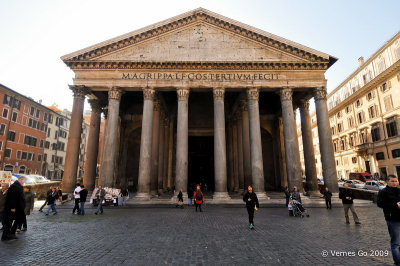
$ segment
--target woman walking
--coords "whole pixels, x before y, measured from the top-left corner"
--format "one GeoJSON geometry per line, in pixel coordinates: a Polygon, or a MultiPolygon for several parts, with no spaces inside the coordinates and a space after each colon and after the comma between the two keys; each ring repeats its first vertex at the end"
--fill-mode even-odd
{"type": "Polygon", "coordinates": [[[195,209],[196,213],[197,212],[197,208],[199,208],[200,212],[202,212],[201,205],[202,205],[204,196],[200,188],[200,186],[198,183],[196,186],[196,191],[194,193],[195,209]]]}
{"type": "Polygon", "coordinates": [[[243,197],[243,200],[246,204],[246,208],[248,213],[249,223],[249,228],[253,230],[254,228],[254,214],[255,210],[258,210],[259,206],[259,204],[257,196],[253,191],[253,189],[251,185],[249,185],[247,190],[243,197]]]}

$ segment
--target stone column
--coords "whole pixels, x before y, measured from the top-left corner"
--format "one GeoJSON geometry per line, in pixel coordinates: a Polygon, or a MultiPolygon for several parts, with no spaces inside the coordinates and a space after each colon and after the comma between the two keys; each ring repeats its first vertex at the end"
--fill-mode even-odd
{"type": "Polygon", "coordinates": [[[68,86],[73,92],[73,98],[74,96],[72,111],[67,147],[66,151],[66,155],[64,169],[64,174],[62,182],[62,187],[65,192],[71,193],[75,187],[76,183],[77,176],[77,172],[80,148],[81,135],[83,115],[84,102],[85,96],[89,91],[89,89],[83,86],[68,86]]]}
{"type": "Polygon", "coordinates": [[[317,173],[315,161],[315,155],[313,143],[312,130],[311,119],[309,111],[309,101],[305,100],[301,100],[299,104],[300,113],[301,119],[301,128],[302,134],[303,148],[305,168],[307,191],[308,195],[313,196],[321,196],[318,190],[318,186],[317,173]]]}
{"type": "Polygon", "coordinates": [[[265,192],[264,178],[263,161],[262,147],[261,136],[260,119],[259,114],[259,88],[247,88],[248,108],[249,113],[250,135],[250,140],[251,162],[252,183],[253,189],[257,194],[258,198],[266,198],[267,196],[265,192]]]}
{"type": "Polygon", "coordinates": [[[163,173],[164,163],[164,138],[165,134],[164,129],[164,123],[165,115],[163,112],[160,113],[159,138],[158,144],[159,142],[158,153],[158,186],[157,184],[158,192],[159,194],[163,193],[163,179],[164,171],[163,173]]]}
{"type": "Polygon", "coordinates": [[[157,193],[158,181],[158,169],[159,141],[159,135],[160,113],[160,103],[157,99],[156,101],[154,101],[153,117],[152,128],[152,149],[151,164],[152,162],[151,169],[150,194],[152,195],[156,195],[157,193]]]}
{"type": "Polygon", "coordinates": [[[162,187],[164,192],[167,190],[168,186],[168,172],[169,152],[169,119],[166,117],[163,122],[164,132],[164,142],[163,161],[163,187],[162,187]]]}
{"type": "Polygon", "coordinates": [[[375,175],[373,174],[377,173],[375,159],[373,155],[373,153],[369,152],[368,155],[369,160],[370,164],[371,175],[375,175]]]}
{"type": "Polygon", "coordinates": [[[227,124],[227,155],[228,175],[228,192],[232,192],[234,189],[234,169],[233,148],[233,139],[232,141],[233,135],[233,126],[230,120],[227,124]]]}
{"type": "Polygon", "coordinates": [[[177,134],[176,157],[176,167],[175,190],[177,194],[181,188],[186,196],[187,195],[188,161],[188,110],[189,88],[178,88],[177,91],[178,100],[177,123],[177,134]]]}
{"type": "Polygon", "coordinates": [[[102,170],[100,174],[99,181],[99,185],[102,185],[104,187],[112,187],[114,178],[114,170],[116,163],[117,150],[118,136],[119,113],[120,101],[123,91],[117,88],[113,88],[108,91],[108,108],[107,129],[105,133],[104,139],[104,143],[102,165],[102,170]]]}
{"type": "Polygon", "coordinates": [[[251,161],[250,140],[250,128],[249,121],[248,106],[248,102],[246,101],[242,101],[241,108],[242,114],[242,118],[243,128],[242,126],[243,133],[242,138],[243,136],[243,152],[244,174],[244,190],[247,190],[248,185],[252,185],[251,161]]]}
{"type": "Polygon", "coordinates": [[[225,125],[224,100],[224,96],[225,88],[213,88],[214,108],[214,169],[215,187],[215,191],[213,197],[215,199],[228,199],[230,198],[227,191],[227,175],[226,152],[225,125]]]}
{"type": "Polygon", "coordinates": [[[154,88],[144,88],[143,91],[144,101],[143,106],[142,125],[141,140],[140,153],[139,166],[138,187],[138,191],[136,195],[136,199],[150,199],[150,189],[151,167],[151,159],[152,137],[152,132],[153,110],[155,92],[154,88]]]}
{"type": "Polygon", "coordinates": [[[292,97],[292,89],[288,88],[280,90],[280,94],[282,109],[283,124],[286,161],[287,162],[286,166],[288,179],[288,184],[290,189],[292,190],[294,186],[298,187],[299,191],[303,191],[300,158],[298,141],[297,132],[295,124],[295,119],[293,110],[292,97]]]}
{"type": "Polygon", "coordinates": [[[235,117],[234,119],[232,129],[232,141],[233,141],[232,145],[233,155],[233,163],[234,167],[233,168],[234,188],[234,192],[238,192],[239,190],[239,163],[238,156],[239,158],[238,145],[238,130],[237,121],[235,117]]]}
{"type": "Polygon", "coordinates": [[[167,175],[168,173],[167,180],[167,188],[171,189],[173,187],[174,183],[173,169],[174,141],[174,118],[171,117],[168,127],[168,156],[167,175]]]}
{"type": "Polygon", "coordinates": [[[243,145],[243,125],[241,112],[237,113],[236,117],[237,121],[237,137],[238,157],[238,174],[239,188],[238,192],[241,194],[244,190],[244,166],[243,145]]]}
{"type": "Polygon", "coordinates": [[[324,184],[329,188],[332,193],[337,193],[339,192],[337,176],[336,175],[336,166],[333,147],[329,119],[327,104],[326,90],[323,86],[314,90],[314,97],[316,110],[318,129],[320,150],[323,172],[324,184]]]}
{"type": "Polygon", "coordinates": [[[98,155],[99,139],[100,128],[101,118],[101,107],[99,101],[96,99],[90,99],[89,103],[91,106],[92,111],[91,112],[90,126],[88,139],[86,156],[84,174],[83,183],[86,188],[90,191],[94,190],[96,176],[97,160],[98,155]]]}

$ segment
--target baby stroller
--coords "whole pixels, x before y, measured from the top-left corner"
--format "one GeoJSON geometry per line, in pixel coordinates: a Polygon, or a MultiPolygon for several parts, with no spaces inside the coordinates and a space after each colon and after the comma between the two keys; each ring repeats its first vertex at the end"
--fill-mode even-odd
{"type": "Polygon", "coordinates": [[[308,217],[310,216],[306,210],[303,206],[299,201],[295,200],[292,199],[289,203],[288,208],[289,206],[289,212],[292,211],[293,216],[298,217],[304,218],[304,216],[308,217]]]}

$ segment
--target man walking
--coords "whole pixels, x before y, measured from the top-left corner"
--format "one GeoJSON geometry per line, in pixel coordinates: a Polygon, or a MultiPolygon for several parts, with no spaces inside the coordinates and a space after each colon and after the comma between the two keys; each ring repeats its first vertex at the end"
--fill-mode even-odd
{"type": "Polygon", "coordinates": [[[8,183],[3,183],[1,184],[0,197],[0,218],[1,226],[0,230],[3,230],[4,224],[4,213],[6,197],[7,191],[9,186],[8,183]]]}
{"type": "Polygon", "coordinates": [[[250,229],[254,229],[254,212],[259,208],[259,204],[257,196],[253,191],[253,189],[251,185],[249,185],[247,190],[243,197],[243,200],[246,204],[246,208],[248,213],[249,223],[249,227],[250,229]]]}
{"type": "Polygon", "coordinates": [[[8,190],[6,199],[5,203],[4,214],[5,223],[4,225],[3,232],[1,240],[6,241],[6,240],[17,239],[15,235],[16,230],[18,226],[23,220],[25,205],[25,200],[24,196],[23,185],[26,181],[26,176],[22,176],[12,184],[8,190]]]}
{"type": "Polygon", "coordinates": [[[47,199],[48,195],[52,193],[52,188],[51,186],[47,192],[46,197],[46,199],[43,205],[39,208],[39,212],[42,212],[44,207],[46,206],[48,202],[47,203],[47,199]]]}
{"type": "Polygon", "coordinates": [[[378,196],[377,203],[378,207],[383,208],[383,210],[388,229],[389,234],[392,241],[390,241],[392,254],[395,265],[400,265],[400,189],[398,188],[399,182],[398,177],[389,174],[388,179],[387,186],[383,189],[379,191],[378,196]]]}
{"type": "Polygon", "coordinates": [[[328,187],[325,187],[325,190],[321,192],[323,195],[325,199],[326,204],[326,208],[328,209],[332,209],[332,205],[331,200],[332,196],[332,192],[330,192],[328,187]]]}
{"type": "Polygon", "coordinates": [[[77,185],[76,183],[76,189],[75,187],[74,194],[75,204],[73,209],[72,214],[75,214],[75,211],[77,211],[77,214],[80,214],[80,206],[79,208],[80,200],[80,195],[79,193],[81,189],[79,182],[77,185]]]}
{"type": "Polygon", "coordinates": [[[105,197],[106,193],[106,191],[101,187],[103,186],[98,186],[98,189],[95,195],[98,200],[98,207],[95,213],[97,215],[100,211],[100,214],[103,214],[103,210],[102,203],[105,197]]]}
{"type": "Polygon", "coordinates": [[[51,209],[54,212],[53,215],[57,215],[58,212],[57,211],[55,206],[56,204],[57,195],[57,191],[56,187],[53,187],[52,190],[52,192],[48,195],[47,200],[48,204],[48,208],[45,214],[47,217],[49,214],[51,209]]]}
{"type": "Polygon", "coordinates": [[[354,220],[356,225],[360,225],[362,223],[360,223],[356,212],[353,205],[353,201],[354,197],[353,192],[349,189],[349,185],[348,184],[344,184],[343,186],[344,190],[342,190],[339,194],[339,198],[343,200],[342,201],[344,209],[346,221],[346,224],[350,224],[349,219],[348,213],[349,209],[351,210],[353,217],[354,220]]]}
{"type": "Polygon", "coordinates": [[[85,214],[85,211],[84,206],[87,198],[88,192],[88,190],[83,186],[85,185],[80,185],[81,189],[79,193],[80,193],[80,214],[83,215],[85,214]]]}

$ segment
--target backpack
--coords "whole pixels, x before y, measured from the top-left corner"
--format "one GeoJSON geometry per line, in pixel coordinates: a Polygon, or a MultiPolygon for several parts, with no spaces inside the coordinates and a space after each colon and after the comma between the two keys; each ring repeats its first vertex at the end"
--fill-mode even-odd
{"type": "Polygon", "coordinates": [[[200,190],[198,191],[196,191],[196,199],[197,201],[201,201],[202,199],[202,194],[200,190]]]}

